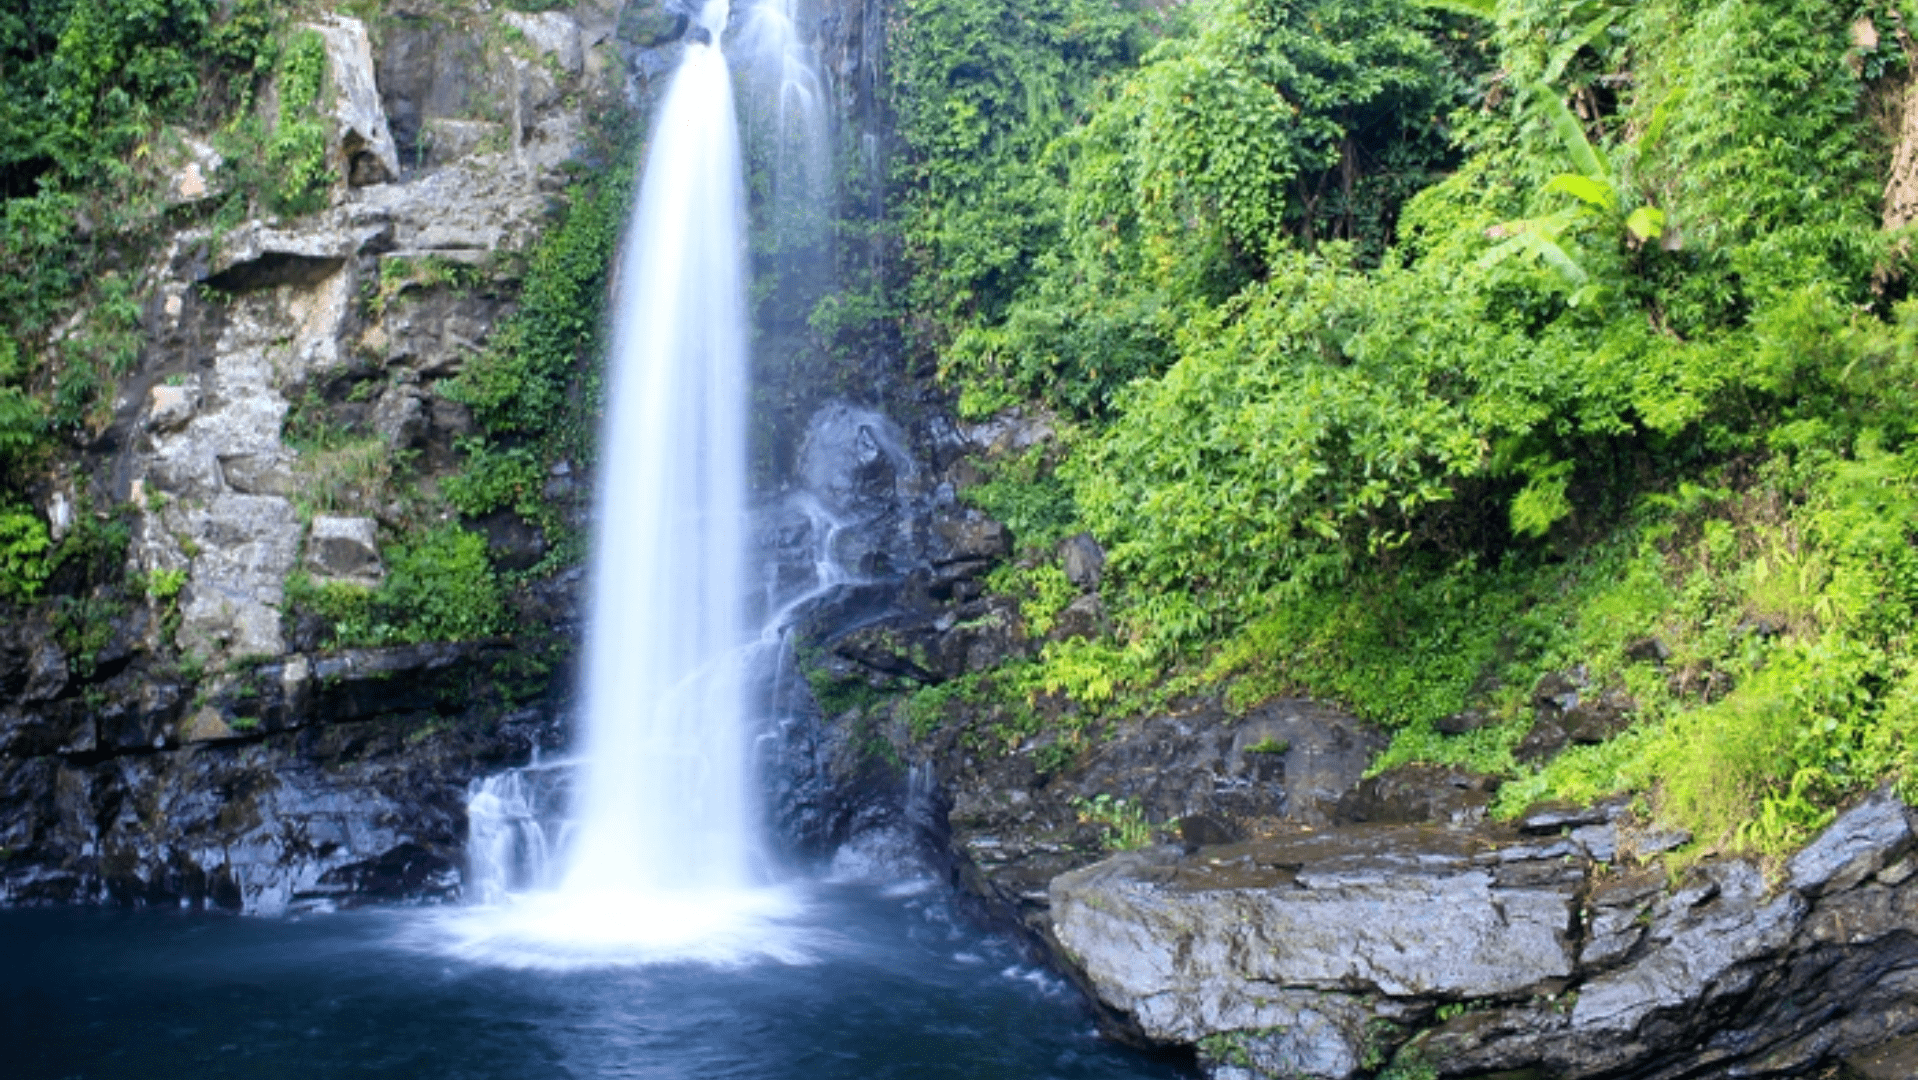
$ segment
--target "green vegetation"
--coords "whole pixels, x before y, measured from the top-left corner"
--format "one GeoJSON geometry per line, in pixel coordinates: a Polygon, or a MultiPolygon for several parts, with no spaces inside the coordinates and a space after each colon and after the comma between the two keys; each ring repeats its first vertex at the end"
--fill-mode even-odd
{"type": "MultiPolygon", "coordinates": [[[[512,612],[501,607],[505,589],[579,561],[585,545],[544,483],[555,463],[590,461],[600,393],[593,363],[601,344],[606,275],[623,220],[637,147],[630,131],[612,130],[600,150],[618,163],[571,186],[561,213],[523,260],[477,268],[433,260],[385,260],[362,300],[378,316],[410,291],[494,289],[517,277],[518,305],[455,376],[432,391],[472,409],[478,432],[456,444],[463,461],[430,495],[418,485],[410,455],[393,451],[384,438],[370,431],[332,425],[328,403],[311,395],[289,415],[287,440],[301,450],[299,499],[304,510],[386,514],[389,504],[405,509],[401,520],[387,522],[397,538],[383,549],[390,575],[377,591],[346,583],[319,583],[297,574],[288,584],[287,611],[314,613],[330,626],[326,642],[337,647],[480,638],[513,632],[512,612]],[[484,538],[441,520],[448,510],[470,520],[507,510],[542,530],[547,552],[540,564],[516,574],[500,574],[489,562],[484,538]]],[[[346,391],[348,401],[372,399],[382,388],[373,378],[363,378],[346,391]]]]}
{"type": "Polygon", "coordinates": [[[1883,232],[1879,199],[1889,149],[1873,113],[1912,79],[1913,18],[1826,0],[1436,3],[1389,0],[1201,0],[1168,18],[1124,8],[918,0],[905,5],[892,88],[907,151],[896,209],[913,278],[890,295],[891,310],[972,415],[1014,405],[1049,409],[1063,428],[1055,444],[995,463],[967,499],[1011,524],[1024,555],[992,580],[1038,637],[1072,594],[1049,554],[1059,537],[1087,529],[1109,550],[1102,597],[1116,628],[1106,639],[1062,642],[981,679],[976,692],[1051,706],[1026,714],[1068,739],[1186,693],[1222,691],[1238,707],[1284,691],[1336,698],[1397,732],[1381,763],[1463,762],[1507,779],[1495,808],[1514,814],[1534,799],[1638,791],[1707,847],[1788,851],[1860,790],[1891,779],[1911,802],[1915,784],[1915,248],[1911,224],[1883,232]],[[1580,670],[1588,696],[1628,701],[1630,728],[1533,768],[1512,756],[1533,723],[1532,688],[1544,674],[1580,670]],[[1490,721],[1465,735],[1439,735],[1433,723],[1472,707],[1490,721]]]}
{"type": "Polygon", "coordinates": [[[487,557],[485,539],[452,524],[419,534],[409,542],[385,549],[389,574],[377,589],[337,581],[321,583],[299,574],[288,581],[288,601],[321,615],[332,625],[329,647],[373,646],[438,641],[463,641],[491,636],[506,630],[498,578],[487,557]]]}
{"type": "Polygon", "coordinates": [[[126,268],[138,265],[167,215],[161,197],[181,126],[206,127],[242,108],[272,67],[274,25],[266,0],[29,0],[0,14],[0,602],[29,602],[65,588],[56,567],[74,562],[74,535],[56,544],[21,499],[59,441],[88,439],[107,422],[110,385],[139,359],[142,295],[126,268]]]}
{"type": "Polygon", "coordinates": [[[471,407],[489,444],[511,440],[536,441],[559,456],[580,455],[590,443],[592,412],[573,403],[582,394],[597,406],[598,386],[584,386],[578,362],[597,347],[602,330],[606,278],[631,191],[634,141],[627,142],[620,167],[607,169],[572,188],[564,217],[549,230],[529,256],[517,311],[493,331],[484,351],[467,362],[459,376],[444,386],[447,396],[471,407]]]}
{"type": "Polygon", "coordinates": [[[51,544],[46,527],[39,517],[28,510],[0,508],[0,600],[29,601],[35,599],[50,570],[45,555],[51,544]]]}
{"type": "Polygon", "coordinates": [[[265,188],[267,204],[280,213],[293,214],[309,213],[322,207],[327,187],[334,179],[325,166],[327,126],[314,110],[324,89],[327,64],[324,41],[317,31],[307,30],[292,36],[280,56],[276,82],[278,97],[277,120],[264,148],[264,167],[273,179],[265,188]]]}
{"type": "Polygon", "coordinates": [[[1152,826],[1147,822],[1143,807],[1135,800],[1114,797],[1103,792],[1091,798],[1075,798],[1072,805],[1080,821],[1101,827],[1105,834],[1104,844],[1108,850],[1132,850],[1147,847],[1152,841],[1152,826]]]}

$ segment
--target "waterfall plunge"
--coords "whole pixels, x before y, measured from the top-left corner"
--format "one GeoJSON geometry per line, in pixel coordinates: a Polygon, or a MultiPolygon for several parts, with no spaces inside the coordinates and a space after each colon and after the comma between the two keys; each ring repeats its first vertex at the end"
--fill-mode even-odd
{"type": "MultiPolygon", "coordinates": [[[[756,883],[757,852],[750,787],[743,662],[754,640],[744,630],[746,379],[745,245],[741,158],[730,71],[719,46],[728,0],[707,0],[694,35],[660,107],[619,274],[607,414],[603,431],[582,696],[582,731],[569,820],[558,845],[565,867],[552,891],[513,894],[500,871],[488,878],[498,904],[458,918],[454,951],[499,963],[550,966],[684,959],[800,958],[783,923],[797,908],[787,892],[756,883]]],[[[519,777],[490,778],[476,797],[474,815],[517,804],[519,777]]],[[[506,853],[527,824],[510,814],[496,844],[506,853]]],[[[768,50],[761,28],[753,52],[768,50]]]]}
{"type": "Polygon", "coordinates": [[[729,70],[717,47],[693,43],[664,101],[619,279],[611,387],[603,436],[584,689],[584,771],[574,813],[578,829],[563,889],[632,893],[743,888],[749,859],[740,673],[743,538],[746,363],[740,163],[729,70]]]}

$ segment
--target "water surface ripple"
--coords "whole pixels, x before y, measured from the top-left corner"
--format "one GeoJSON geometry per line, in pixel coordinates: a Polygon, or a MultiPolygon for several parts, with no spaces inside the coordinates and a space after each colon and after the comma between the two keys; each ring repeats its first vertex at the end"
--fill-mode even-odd
{"type": "Polygon", "coordinates": [[[151,911],[51,909],[0,911],[0,1073],[16,1080],[155,1078],[502,1078],[647,1078],[653,1080],[871,1080],[875,1078],[979,1080],[1171,1080],[1188,1072],[1097,1038],[1085,1006],[1069,987],[1025,963],[1010,943],[958,923],[941,893],[869,886],[820,885],[807,888],[807,960],[720,966],[691,963],[550,970],[471,963],[433,950],[444,912],[427,909],[379,909],[268,919],[151,911]]]}

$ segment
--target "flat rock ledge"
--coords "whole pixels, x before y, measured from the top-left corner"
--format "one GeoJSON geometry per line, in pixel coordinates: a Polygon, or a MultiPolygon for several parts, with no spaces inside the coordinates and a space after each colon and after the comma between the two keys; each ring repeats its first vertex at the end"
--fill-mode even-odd
{"type": "Polygon", "coordinates": [[[1099,1000],[1151,1043],[1193,1045],[1214,1080],[1297,1077],[1337,1080],[1389,1071],[1398,1076],[1467,1076],[1519,1070],[1567,1078],[1794,1075],[1847,1059],[1864,1068],[1876,1048],[1910,1044],[1915,1027],[1915,836],[1911,812],[1883,792],[1850,810],[1771,879],[1750,861],[1726,860],[1699,865],[1672,882],[1658,865],[1624,870],[1605,861],[1615,846],[1611,823],[1538,835],[1490,826],[1360,825],[1200,849],[1133,851],[1054,878],[1049,889],[1052,929],[1065,961],[1099,1000]]]}

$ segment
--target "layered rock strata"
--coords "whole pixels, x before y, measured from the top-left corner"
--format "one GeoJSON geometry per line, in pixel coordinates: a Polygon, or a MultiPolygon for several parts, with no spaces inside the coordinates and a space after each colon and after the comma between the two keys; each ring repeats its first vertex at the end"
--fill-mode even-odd
{"type": "Polygon", "coordinates": [[[1312,1077],[1339,1080],[1395,1062],[1453,1076],[1535,1068],[1553,1076],[1787,1075],[1912,1034],[1915,1021],[1915,863],[1911,812],[1883,793],[1848,812],[1772,880],[1754,863],[1734,859],[1702,863],[1671,884],[1662,868],[1611,866],[1615,826],[1605,823],[1584,837],[1459,826],[1355,825],[1233,845],[1124,854],[1055,878],[1049,886],[1052,926],[1062,952],[1098,997],[1154,1042],[1195,1044],[1216,1078],[1312,1077]]]}

